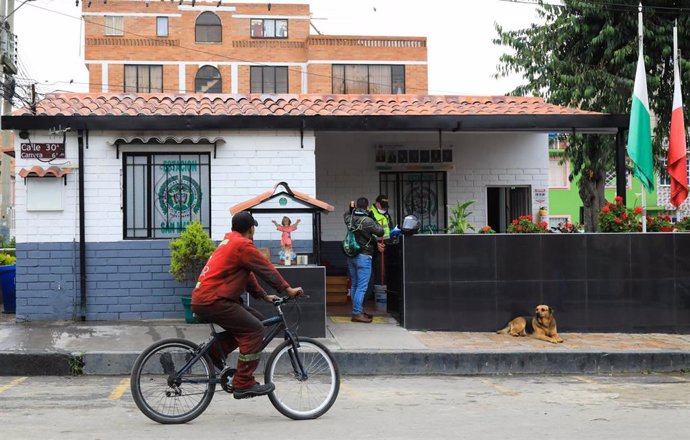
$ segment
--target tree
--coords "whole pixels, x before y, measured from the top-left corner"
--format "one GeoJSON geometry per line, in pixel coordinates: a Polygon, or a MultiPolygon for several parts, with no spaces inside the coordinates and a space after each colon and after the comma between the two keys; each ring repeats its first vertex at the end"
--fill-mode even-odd
{"type": "MultiPolygon", "coordinates": [[[[563,0],[558,5],[536,0],[537,10],[542,24],[534,24],[526,29],[507,31],[496,23],[497,36],[493,43],[511,48],[513,52],[502,55],[499,62],[497,77],[506,76],[512,73],[522,74],[526,83],[516,88],[511,94],[541,96],[549,103],[611,114],[628,114],[630,109],[638,50],[638,0],[563,0]]],[[[687,9],[678,8],[685,2],[665,0],[649,0],[643,5],[644,21],[644,51],[651,112],[656,116],[657,124],[654,133],[654,152],[657,169],[661,169],[662,140],[668,138],[673,92],[673,21],[678,19],[679,47],[681,53],[690,54],[690,14],[687,9]]],[[[613,136],[595,135],[570,136],[565,155],[571,160],[571,180],[580,175],[579,192],[585,211],[585,227],[587,231],[598,231],[597,214],[605,203],[604,194],[606,172],[613,168],[615,152],[613,136]]],[[[687,84],[690,79],[690,61],[681,60],[682,81],[687,84]]],[[[685,87],[683,101],[687,103],[689,87],[685,87]]]]}

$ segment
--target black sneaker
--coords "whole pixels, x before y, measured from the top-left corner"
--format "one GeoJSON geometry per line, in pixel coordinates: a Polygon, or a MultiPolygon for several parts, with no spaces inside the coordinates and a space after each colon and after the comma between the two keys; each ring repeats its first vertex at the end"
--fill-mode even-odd
{"type": "Polygon", "coordinates": [[[250,387],[241,389],[235,388],[233,392],[233,397],[236,399],[242,399],[251,398],[259,396],[266,395],[274,391],[275,387],[273,383],[263,384],[256,383],[250,387]]]}

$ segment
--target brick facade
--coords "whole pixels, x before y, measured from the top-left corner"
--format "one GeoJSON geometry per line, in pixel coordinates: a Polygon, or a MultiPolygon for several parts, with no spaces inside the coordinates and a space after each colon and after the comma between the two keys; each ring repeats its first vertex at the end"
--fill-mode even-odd
{"type": "Polygon", "coordinates": [[[90,92],[122,92],[124,88],[124,64],[163,64],[163,93],[194,93],[196,71],[206,63],[219,68],[222,78],[222,93],[250,93],[249,65],[283,65],[289,68],[289,93],[332,93],[332,64],[385,64],[405,66],[406,94],[428,94],[426,37],[383,37],[310,35],[309,6],[297,4],[236,4],[199,1],[193,6],[176,2],[149,2],[126,0],[112,0],[108,2],[81,2],[85,23],[85,61],[89,72],[90,92]],[[250,33],[251,18],[268,19],[288,19],[288,38],[251,38],[250,33]],[[222,42],[195,42],[195,24],[198,16],[205,12],[212,12],[220,19],[222,28],[222,42]],[[123,30],[121,35],[106,35],[106,18],[122,16],[123,30]],[[168,36],[157,37],[156,32],[157,17],[168,17],[168,36]],[[180,87],[180,77],[184,77],[184,87],[180,87]],[[238,78],[238,85],[233,85],[232,78],[238,78]]]}

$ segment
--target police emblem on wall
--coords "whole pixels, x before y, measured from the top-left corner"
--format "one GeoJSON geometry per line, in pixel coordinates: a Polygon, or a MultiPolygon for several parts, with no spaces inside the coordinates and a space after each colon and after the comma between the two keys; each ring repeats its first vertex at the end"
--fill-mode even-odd
{"type": "Polygon", "coordinates": [[[189,223],[200,213],[202,197],[201,187],[197,181],[188,175],[175,175],[167,178],[161,178],[156,189],[156,196],[157,200],[156,207],[161,220],[160,225],[163,233],[177,233],[182,232],[189,223]]]}
{"type": "Polygon", "coordinates": [[[198,213],[201,206],[201,189],[199,184],[195,180],[188,176],[173,176],[164,181],[158,190],[158,196],[159,206],[163,214],[166,215],[170,212],[173,215],[189,215],[198,213]]]}

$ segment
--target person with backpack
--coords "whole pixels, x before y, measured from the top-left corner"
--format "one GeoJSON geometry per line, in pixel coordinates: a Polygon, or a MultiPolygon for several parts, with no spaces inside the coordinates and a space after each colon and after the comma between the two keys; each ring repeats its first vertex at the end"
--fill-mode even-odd
{"type": "Polygon", "coordinates": [[[344,220],[347,227],[354,235],[358,249],[357,253],[352,255],[348,254],[348,268],[352,283],[352,322],[372,323],[372,316],[363,311],[363,301],[370,280],[372,268],[372,257],[377,247],[377,237],[382,237],[384,233],[383,227],[370,217],[368,211],[369,202],[366,197],[361,197],[355,202],[350,202],[349,211],[344,214],[344,220]]]}

